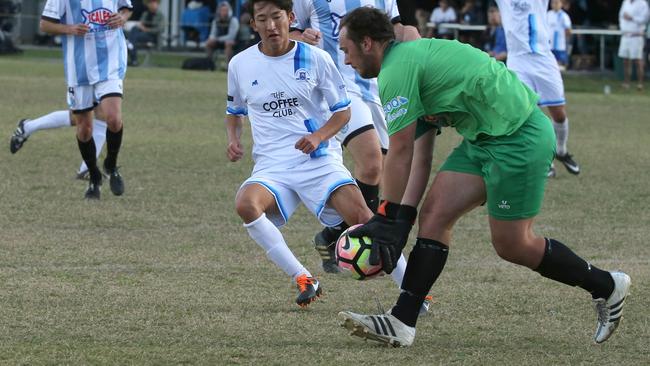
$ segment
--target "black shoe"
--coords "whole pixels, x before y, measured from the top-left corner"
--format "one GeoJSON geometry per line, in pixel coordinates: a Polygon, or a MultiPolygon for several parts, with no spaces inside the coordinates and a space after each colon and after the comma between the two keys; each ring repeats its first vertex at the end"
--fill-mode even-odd
{"type": "Polygon", "coordinates": [[[118,166],[112,169],[108,169],[104,164],[104,173],[109,176],[109,182],[110,188],[112,193],[117,196],[121,196],[124,192],[124,182],[122,177],[119,172],[118,166]]]}
{"type": "Polygon", "coordinates": [[[325,272],[330,273],[339,273],[342,271],[336,263],[335,248],[336,241],[332,242],[327,242],[323,235],[321,230],[314,238],[314,246],[321,258],[322,262],[322,267],[325,272]]]}
{"type": "Polygon", "coordinates": [[[580,173],[580,168],[577,162],[574,161],[572,155],[568,153],[564,154],[566,155],[557,155],[556,158],[559,161],[564,165],[568,172],[572,174],[577,175],[580,173]]]}
{"type": "Polygon", "coordinates": [[[25,134],[24,129],[24,125],[27,119],[23,119],[19,121],[19,122],[14,132],[11,137],[10,142],[10,150],[13,155],[21,148],[28,138],[25,134]]]}
{"type": "Polygon", "coordinates": [[[90,181],[88,185],[88,187],[85,193],[85,199],[90,200],[99,200],[101,195],[100,190],[101,182],[97,183],[90,181]]]}

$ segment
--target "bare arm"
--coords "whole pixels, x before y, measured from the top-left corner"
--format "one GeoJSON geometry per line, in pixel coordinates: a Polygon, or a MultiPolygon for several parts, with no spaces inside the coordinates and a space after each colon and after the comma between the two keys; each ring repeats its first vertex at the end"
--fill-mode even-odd
{"type": "Polygon", "coordinates": [[[243,157],[243,149],[241,143],[242,126],[243,122],[242,121],[243,117],[235,115],[227,114],[225,118],[226,134],[227,132],[228,144],[226,154],[231,162],[235,162],[239,160],[243,157]]]}
{"type": "Polygon", "coordinates": [[[331,138],[349,121],[351,114],[349,107],[348,109],[336,112],[329,119],[323,126],[311,134],[303,137],[295,143],[295,148],[302,151],[303,153],[308,154],[317,149],[320,143],[331,138]]]}
{"type": "Polygon", "coordinates": [[[384,162],[384,174],[382,174],[383,199],[392,202],[397,203],[401,202],[408,183],[414,151],[414,136],[417,123],[414,122],[396,133],[390,136],[389,144],[390,148],[384,162]]]}
{"type": "Polygon", "coordinates": [[[311,28],[306,28],[304,31],[296,30],[289,32],[289,38],[297,41],[301,41],[307,43],[311,45],[316,45],[319,43],[322,36],[321,32],[315,29],[311,28]]]}

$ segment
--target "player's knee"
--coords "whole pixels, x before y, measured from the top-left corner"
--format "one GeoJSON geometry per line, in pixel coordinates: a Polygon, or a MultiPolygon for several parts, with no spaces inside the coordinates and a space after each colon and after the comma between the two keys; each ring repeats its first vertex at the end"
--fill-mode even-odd
{"type": "Polygon", "coordinates": [[[371,158],[366,159],[355,167],[355,178],[365,183],[370,184],[375,182],[379,182],[381,178],[381,157],[379,153],[377,159],[371,158]]]}
{"type": "Polygon", "coordinates": [[[422,207],[419,214],[420,222],[420,226],[425,226],[431,230],[438,231],[451,230],[456,220],[462,214],[458,213],[458,214],[445,209],[439,205],[435,202],[431,205],[427,205],[422,207]]]}
{"type": "Polygon", "coordinates": [[[529,261],[530,263],[527,247],[527,243],[522,239],[511,237],[492,237],[492,243],[498,256],[503,259],[511,263],[525,266],[529,266],[529,261]]]}
{"type": "Polygon", "coordinates": [[[105,121],[109,129],[113,132],[117,132],[122,129],[122,121],[121,114],[117,112],[111,112],[105,114],[105,121]]]}
{"type": "Polygon", "coordinates": [[[241,217],[244,222],[251,222],[257,219],[262,214],[262,210],[256,205],[254,201],[246,197],[242,197],[237,199],[236,204],[236,208],[237,214],[241,217]]]}

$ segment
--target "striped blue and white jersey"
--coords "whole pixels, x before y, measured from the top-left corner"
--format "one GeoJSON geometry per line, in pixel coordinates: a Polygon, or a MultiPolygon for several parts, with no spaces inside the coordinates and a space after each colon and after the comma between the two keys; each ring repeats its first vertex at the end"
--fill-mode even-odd
{"type": "Polygon", "coordinates": [[[86,24],[91,28],[84,36],[64,35],[63,42],[64,64],[66,79],[68,86],[74,86],[93,85],[99,82],[124,78],[126,71],[127,55],[126,42],[123,30],[110,28],[106,25],[110,16],[123,8],[132,8],[131,0],[47,0],[42,15],[43,20],[66,24],[86,24]]]}
{"type": "Polygon", "coordinates": [[[506,33],[506,40],[508,52],[508,57],[532,53],[541,54],[545,54],[550,52],[550,35],[547,22],[547,12],[549,0],[496,0],[501,16],[504,29],[506,33]]]}
{"type": "Polygon", "coordinates": [[[566,29],[571,29],[572,25],[569,15],[565,11],[560,9],[559,11],[551,10],[548,11],[547,16],[548,26],[551,33],[551,50],[566,51],[567,46],[566,33],[566,29]]]}
{"type": "Polygon", "coordinates": [[[323,36],[318,46],[323,49],[331,56],[346,82],[349,92],[359,95],[363,100],[373,102],[381,105],[376,79],[364,79],[350,66],[344,63],[345,55],[339,48],[339,40],[340,22],[350,11],[363,6],[368,6],[383,10],[393,22],[398,22],[400,16],[397,5],[395,0],[294,0],[293,8],[296,18],[292,27],[303,30],[307,28],[318,29],[323,36]]]}
{"type": "MultiPolygon", "coordinates": [[[[284,55],[276,57],[267,56],[260,51],[258,45],[252,46],[233,57],[229,64],[228,71],[227,115],[247,116],[251,124],[253,141],[252,156],[255,163],[254,172],[269,168],[273,169],[294,167],[312,158],[294,147],[295,143],[304,136],[320,128],[330,117],[332,113],[348,109],[350,104],[344,81],[329,55],[319,48],[300,42],[294,42],[293,49],[284,55]]],[[[341,159],[341,146],[334,137],[321,144],[315,156],[332,155],[337,159],[341,159]]],[[[328,159],[323,159],[324,165],[328,159]]]]}

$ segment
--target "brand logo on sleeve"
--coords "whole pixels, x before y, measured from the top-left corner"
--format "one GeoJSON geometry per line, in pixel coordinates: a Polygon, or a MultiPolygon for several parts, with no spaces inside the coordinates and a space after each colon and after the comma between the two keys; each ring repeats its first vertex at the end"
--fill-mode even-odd
{"type": "Polygon", "coordinates": [[[406,97],[398,96],[392,99],[385,104],[384,104],[383,108],[387,124],[402,116],[406,114],[408,111],[407,105],[409,101],[406,97]]]}

